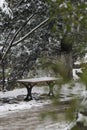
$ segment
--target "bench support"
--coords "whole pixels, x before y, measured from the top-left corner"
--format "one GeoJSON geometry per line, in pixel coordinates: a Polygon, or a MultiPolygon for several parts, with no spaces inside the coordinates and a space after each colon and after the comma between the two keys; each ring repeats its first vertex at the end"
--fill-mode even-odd
{"type": "Polygon", "coordinates": [[[24,101],[28,101],[32,100],[32,96],[31,91],[32,93],[32,89],[34,85],[33,85],[29,83],[30,84],[22,83],[26,88],[27,90],[27,94],[24,100],[24,101]]]}
{"type": "Polygon", "coordinates": [[[53,90],[54,84],[54,82],[47,82],[47,83],[49,87],[49,91],[48,96],[54,96],[53,90]]]}

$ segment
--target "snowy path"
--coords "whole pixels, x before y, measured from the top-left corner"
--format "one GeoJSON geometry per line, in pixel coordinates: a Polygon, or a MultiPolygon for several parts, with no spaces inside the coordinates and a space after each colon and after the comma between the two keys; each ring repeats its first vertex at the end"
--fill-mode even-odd
{"type": "Polygon", "coordinates": [[[58,116],[58,117],[63,119],[64,118],[62,114],[65,108],[65,107],[62,106],[61,108],[61,106],[56,109],[57,108],[50,106],[52,105],[45,105],[42,107],[33,107],[33,109],[17,111],[14,112],[9,114],[5,114],[4,116],[0,116],[0,130],[64,130],[65,126],[66,128],[67,126],[69,124],[64,121],[61,122],[60,120],[58,121],[54,121],[49,118],[45,118],[45,120],[43,120],[41,119],[41,115],[40,115],[43,111],[46,112],[47,112],[47,110],[55,111],[53,110],[55,110],[58,116]]]}
{"type": "MultiPolygon", "coordinates": [[[[52,111],[56,108],[50,106],[51,100],[34,100],[27,102],[26,102],[22,100],[17,103],[13,103],[13,104],[6,103],[0,104],[0,130],[55,130],[64,130],[65,126],[69,125],[64,121],[63,122],[55,121],[57,122],[48,119],[42,121],[40,118],[40,116],[41,112],[49,110],[53,110],[52,111]]],[[[8,98],[13,99],[11,98],[16,98],[17,96],[26,95],[26,89],[24,88],[22,89],[15,89],[14,91],[4,92],[6,93],[0,92],[0,101],[3,98],[8,98]]],[[[47,88],[45,91],[42,87],[38,89],[38,87],[33,89],[33,93],[36,92],[39,94],[43,94],[44,92],[44,91],[48,93],[47,88]]],[[[61,115],[65,108],[63,107],[58,107],[57,110],[57,114],[60,113],[60,109],[61,110],[61,114],[58,115],[61,115]]]]}

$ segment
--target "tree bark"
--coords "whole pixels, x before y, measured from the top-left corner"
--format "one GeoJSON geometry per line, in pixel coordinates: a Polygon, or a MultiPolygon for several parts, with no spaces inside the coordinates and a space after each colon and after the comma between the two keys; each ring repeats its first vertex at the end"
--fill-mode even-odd
{"type": "Polygon", "coordinates": [[[68,79],[72,79],[73,75],[72,74],[72,52],[66,53],[62,52],[61,55],[61,61],[65,70],[66,75],[68,79]]]}
{"type": "Polygon", "coordinates": [[[5,65],[3,60],[2,62],[2,90],[4,90],[5,86],[5,65]]]}

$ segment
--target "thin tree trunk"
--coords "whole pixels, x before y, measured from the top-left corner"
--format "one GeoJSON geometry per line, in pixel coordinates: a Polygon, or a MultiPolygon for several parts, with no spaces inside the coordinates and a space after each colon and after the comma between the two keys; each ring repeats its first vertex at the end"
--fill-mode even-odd
{"type": "Polygon", "coordinates": [[[3,60],[2,62],[2,90],[4,90],[5,86],[5,65],[3,60]]]}
{"type": "Polygon", "coordinates": [[[14,35],[11,41],[10,42],[8,47],[7,48],[5,53],[3,54],[2,59],[3,61],[5,57],[9,51],[12,46],[13,43],[16,37],[26,25],[28,22],[35,14],[33,14],[28,18],[27,22],[26,20],[22,27],[20,27],[14,35]]]}
{"type": "Polygon", "coordinates": [[[67,78],[70,79],[72,79],[73,75],[72,74],[72,52],[67,53],[63,53],[62,51],[61,56],[61,61],[65,70],[67,78]]]}

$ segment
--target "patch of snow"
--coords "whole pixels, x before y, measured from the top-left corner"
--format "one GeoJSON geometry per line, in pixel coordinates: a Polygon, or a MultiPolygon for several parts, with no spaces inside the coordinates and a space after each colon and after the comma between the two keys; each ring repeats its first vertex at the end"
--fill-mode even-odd
{"type": "Polygon", "coordinates": [[[75,73],[82,72],[81,68],[78,69],[73,69],[73,78],[74,80],[78,80],[79,78],[77,74],[75,73]]]}
{"type": "Polygon", "coordinates": [[[23,88],[19,89],[15,89],[11,91],[1,92],[0,93],[0,98],[2,98],[9,97],[7,98],[14,97],[14,98],[17,97],[19,95],[24,95],[25,93],[25,96],[27,92],[26,88],[23,88]]]}
{"type": "MultiPolygon", "coordinates": [[[[35,107],[42,106],[42,105],[51,103],[50,100],[44,101],[40,100],[42,101],[39,101],[34,100],[27,102],[23,101],[18,103],[17,105],[17,103],[11,104],[6,104],[8,103],[2,104],[1,103],[0,110],[0,115],[1,115],[12,112],[19,110],[30,109],[35,106],[35,107]]],[[[14,97],[15,98],[20,95],[26,95],[27,93],[27,89],[25,88],[20,88],[22,89],[17,89],[10,91],[4,92],[0,92],[0,98],[13,98],[14,97]]],[[[39,87],[35,87],[32,92],[42,93],[41,92],[43,93],[44,92],[42,88],[40,89],[37,88],[39,87]]]]}
{"type": "Polygon", "coordinates": [[[42,125],[42,124],[37,127],[35,130],[71,130],[71,128],[74,128],[72,127],[76,125],[76,121],[71,122],[62,120],[63,121],[59,121],[56,123],[50,123],[50,125],[45,126],[44,122],[42,127],[41,125],[42,125]]]}
{"type": "Polygon", "coordinates": [[[86,63],[87,63],[87,53],[86,53],[83,59],[83,62],[86,63]]]}
{"type": "Polygon", "coordinates": [[[3,12],[8,15],[9,15],[10,18],[13,19],[13,15],[12,10],[8,7],[8,3],[4,0],[0,0],[0,7],[2,11],[3,12]]]}
{"type": "Polygon", "coordinates": [[[69,123],[66,128],[65,126],[63,130],[71,130],[71,128],[74,128],[72,127],[76,125],[76,121],[72,121],[74,122],[69,123]]]}
{"type": "Polygon", "coordinates": [[[29,56],[31,52],[31,50],[29,50],[29,47],[28,49],[25,45],[24,48],[25,50],[28,54],[29,56]]]}
{"type": "Polygon", "coordinates": [[[84,57],[82,59],[78,59],[75,63],[74,61],[75,66],[76,64],[79,65],[82,63],[87,63],[87,52],[84,57]]]}
{"type": "Polygon", "coordinates": [[[52,0],[50,1],[56,2],[56,0],[52,0]]]}
{"type": "Polygon", "coordinates": [[[84,126],[87,126],[87,116],[82,115],[84,114],[78,113],[77,123],[78,122],[83,123],[84,126]]]}
{"type": "MultiPolygon", "coordinates": [[[[26,88],[22,88],[20,89],[15,89],[11,91],[2,92],[1,90],[0,94],[0,98],[5,98],[8,97],[6,98],[14,97],[15,98],[20,95],[26,95],[27,93],[27,89],[26,88]]],[[[43,87],[39,87],[35,86],[34,88],[33,86],[32,93],[38,93],[43,94],[44,92],[47,93],[48,92],[47,89],[47,85],[45,88],[45,85],[43,89],[43,87]]]]}
{"type": "Polygon", "coordinates": [[[58,80],[58,78],[52,77],[39,77],[41,78],[36,78],[26,79],[18,80],[18,82],[30,82],[35,83],[42,82],[43,84],[43,82],[56,81],[58,80]]]}
{"type": "Polygon", "coordinates": [[[35,107],[42,106],[42,105],[50,103],[50,101],[42,102],[37,101],[33,100],[32,101],[26,102],[21,102],[18,104],[5,104],[1,106],[0,107],[0,116],[8,113],[11,113],[18,110],[18,111],[21,110],[29,109],[35,107]]]}
{"type": "Polygon", "coordinates": [[[49,123],[51,124],[47,126],[46,127],[44,123],[43,126],[39,125],[35,130],[55,130],[53,129],[58,130],[71,130],[66,128],[69,128],[67,126],[70,124],[68,122],[64,121],[60,122],[59,122],[52,124],[54,123],[49,123]]]}
{"type": "MultiPolygon", "coordinates": [[[[72,86],[68,84],[63,85],[60,90],[60,92],[61,96],[60,101],[67,101],[73,98],[78,98],[83,99],[87,98],[87,95],[85,94],[86,90],[86,88],[83,84],[79,83],[75,83],[74,86],[72,86]]],[[[85,103],[85,102],[84,101],[84,103],[85,103]]]]}
{"type": "Polygon", "coordinates": [[[71,86],[66,84],[62,86],[64,87],[61,88],[61,91],[64,95],[75,94],[73,95],[77,94],[75,95],[82,94],[82,92],[86,91],[85,90],[85,86],[84,85],[79,83],[75,83],[74,86],[69,87],[71,86]]]}
{"type": "Polygon", "coordinates": [[[76,60],[78,61],[74,62],[75,66],[77,64],[81,64],[81,61],[80,60],[76,60]]]}
{"type": "Polygon", "coordinates": [[[58,6],[60,7],[58,8],[63,8],[61,7],[67,8],[68,7],[66,3],[64,2],[58,6]]]}

